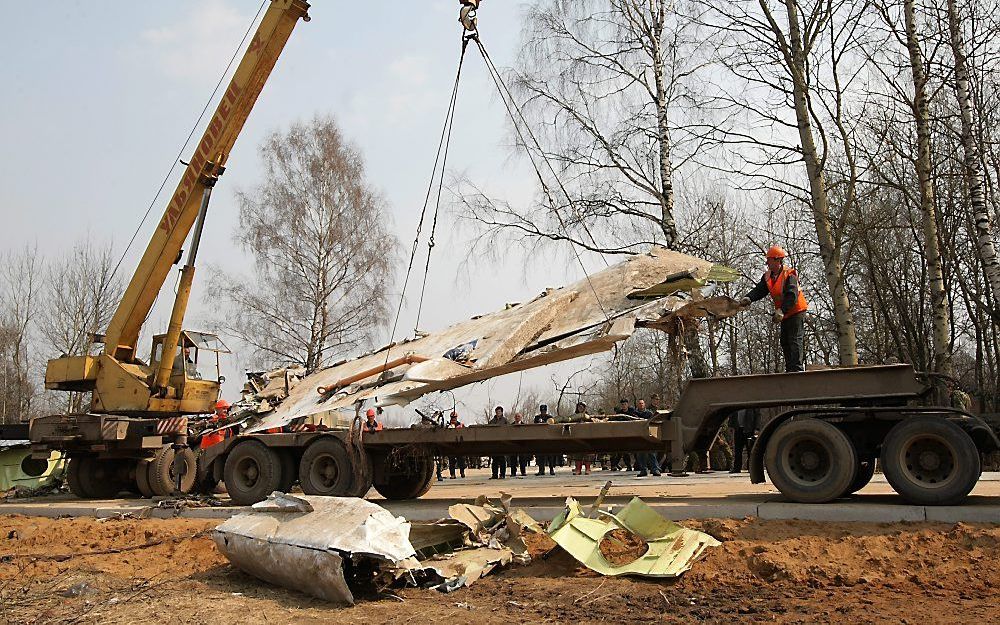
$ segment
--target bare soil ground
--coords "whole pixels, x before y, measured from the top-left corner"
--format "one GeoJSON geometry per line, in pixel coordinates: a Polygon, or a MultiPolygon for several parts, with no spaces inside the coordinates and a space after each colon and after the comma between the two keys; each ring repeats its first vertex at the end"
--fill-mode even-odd
{"type": "MultiPolygon", "coordinates": [[[[396,590],[396,597],[364,597],[353,607],[338,607],[283,589],[270,587],[229,567],[207,534],[215,522],[187,520],[134,520],[54,519],[0,516],[0,623],[68,623],[209,622],[213,625],[232,623],[349,623],[444,622],[448,623],[661,622],[829,622],[1000,623],[1000,526],[912,524],[827,524],[793,521],[695,521],[684,524],[710,533],[723,541],[678,582],[599,577],[557,550],[552,557],[505,571],[449,595],[417,589],[396,590]]],[[[530,547],[536,555],[552,546],[547,537],[533,537],[530,547]]]]}

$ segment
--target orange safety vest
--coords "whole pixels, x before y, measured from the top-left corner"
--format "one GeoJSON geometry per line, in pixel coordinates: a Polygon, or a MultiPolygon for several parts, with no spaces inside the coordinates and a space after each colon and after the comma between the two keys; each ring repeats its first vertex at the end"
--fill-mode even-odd
{"type": "MultiPolygon", "coordinates": [[[[783,292],[787,278],[791,275],[797,276],[797,272],[793,269],[789,267],[783,267],[776,277],[772,279],[771,272],[769,271],[765,273],[764,277],[775,306],[777,310],[781,310],[783,298],[783,292]]],[[[791,317],[807,310],[808,305],[801,288],[797,288],[797,300],[791,309],[785,313],[783,319],[787,319],[791,317]]]]}

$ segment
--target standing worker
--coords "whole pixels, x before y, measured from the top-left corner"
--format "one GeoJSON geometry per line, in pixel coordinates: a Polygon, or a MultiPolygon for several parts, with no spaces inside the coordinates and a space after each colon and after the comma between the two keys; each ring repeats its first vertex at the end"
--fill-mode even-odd
{"type": "MultiPolygon", "coordinates": [[[[460,470],[461,478],[465,478],[466,460],[465,456],[450,456],[448,459],[450,479],[456,479],[456,467],[460,470]]],[[[450,415],[450,419],[447,428],[452,429],[461,429],[465,427],[463,423],[459,421],[457,412],[453,410],[450,415]]]]}
{"type": "Polygon", "coordinates": [[[748,456],[760,427],[760,411],[756,408],[744,408],[735,411],[729,415],[729,426],[733,431],[734,449],[732,466],[729,473],[741,473],[743,466],[744,449],[748,456]]]}
{"type": "MultiPolygon", "coordinates": [[[[640,478],[645,477],[650,473],[654,476],[661,476],[661,471],[656,456],[651,452],[645,451],[636,454],[636,462],[639,472],[636,477],[640,478]]],[[[653,412],[647,409],[644,400],[640,399],[637,405],[636,416],[645,419],[651,419],[655,416],[653,412]]]]}
{"type": "Polygon", "coordinates": [[[373,408],[369,408],[366,413],[366,420],[363,427],[366,432],[374,432],[381,431],[383,427],[382,423],[376,420],[376,410],[373,408]]]}
{"type": "MultiPolygon", "coordinates": [[[[506,479],[507,460],[505,455],[491,456],[492,477],[488,479],[506,479]]],[[[504,414],[504,410],[502,406],[496,406],[494,415],[490,420],[488,425],[499,426],[504,426],[508,425],[508,421],[504,414]]]]}
{"type": "MultiPolygon", "coordinates": [[[[508,457],[508,461],[511,477],[516,477],[518,469],[520,470],[520,476],[525,478],[527,464],[530,459],[530,455],[524,454],[515,454],[508,457]]],[[[525,425],[522,413],[515,412],[511,425],[516,426],[521,426],[525,425]]]]}
{"type": "MultiPolygon", "coordinates": [[[[546,466],[548,467],[550,475],[554,475],[555,455],[549,454],[538,454],[536,459],[538,470],[536,476],[544,476],[546,466]]],[[[539,407],[539,414],[534,417],[533,422],[536,424],[545,424],[552,420],[552,416],[548,412],[548,406],[542,403],[539,407]]]]}
{"type": "Polygon", "coordinates": [[[767,269],[756,286],[741,299],[740,306],[746,307],[770,294],[775,307],[774,322],[780,324],[780,342],[784,357],[786,372],[795,372],[806,371],[803,362],[804,340],[804,313],[809,306],[800,287],[796,270],[783,264],[787,254],[782,247],[775,245],[768,250],[766,256],[767,269]]]}

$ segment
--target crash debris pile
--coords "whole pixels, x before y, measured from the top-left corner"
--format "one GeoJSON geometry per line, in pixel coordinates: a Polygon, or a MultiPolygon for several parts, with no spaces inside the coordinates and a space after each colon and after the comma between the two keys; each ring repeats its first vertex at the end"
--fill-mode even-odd
{"type": "Polygon", "coordinates": [[[412,585],[446,592],[469,585],[494,570],[515,563],[527,564],[530,560],[521,534],[525,531],[541,532],[541,528],[521,510],[509,510],[509,497],[498,507],[482,496],[475,504],[458,504],[450,507],[451,518],[431,523],[411,523],[364,499],[276,494],[253,506],[251,511],[234,517],[217,527],[213,536],[218,548],[234,566],[265,581],[334,602],[354,604],[352,587],[369,587],[382,590],[399,585],[412,585]]]}
{"type": "MultiPolygon", "coordinates": [[[[382,593],[399,586],[413,586],[447,592],[457,590],[512,564],[529,565],[531,560],[523,535],[546,531],[523,510],[511,507],[510,495],[503,495],[498,506],[482,495],[472,504],[454,504],[449,509],[449,519],[413,524],[364,499],[273,494],[248,512],[229,519],[214,530],[215,545],[232,565],[261,580],[337,603],[354,604],[357,590],[382,593]]],[[[555,543],[588,568],[605,575],[635,575],[658,578],[676,577],[688,570],[707,548],[721,544],[706,534],[682,528],[662,517],[636,497],[617,514],[595,509],[600,518],[587,518],[576,500],[568,498],[565,510],[553,521],[547,533],[555,543]]]]}

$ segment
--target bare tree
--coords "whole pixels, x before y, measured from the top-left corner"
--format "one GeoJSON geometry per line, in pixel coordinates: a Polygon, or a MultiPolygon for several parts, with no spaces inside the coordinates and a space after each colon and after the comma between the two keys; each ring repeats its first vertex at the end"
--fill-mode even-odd
{"type": "Polygon", "coordinates": [[[359,151],[347,141],[332,119],[318,116],[309,123],[296,123],[285,133],[275,133],[259,148],[265,169],[264,180],[253,190],[239,192],[240,224],[234,239],[255,258],[253,276],[240,278],[216,272],[212,281],[213,296],[222,295],[229,304],[217,321],[220,328],[251,346],[263,364],[302,364],[309,373],[321,368],[329,359],[370,344],[377,329],[385,324],[392,263],[398,244],[390,229],[390,220],[383,197],[366,181],[363,159],[359,151]]]}
{"type": "MultiPolygon", "coordinates": [[[[1000,261],[993,240],[992,221],[986,200],[978,142],[976,136],[976,112],[975,97],[970,87],[970,74],[961,20],[955,0],[947,0],[947,12],[950,44],[954,63],[954,86],[960,111],[961,127],[961,138],[964,154],[963,162],[971,207],[975,224],[977,246],[994,302],[1000,300],[1000,261]]],[[[994,315],[1000,317],[1000,313],[993,311],[994,315]]]]}
{"type": "Polygon", "coordinates": [[[0,356],[0,423],[21,422],[32,416],[33,405],[37,395],[37,387],[32,381],[32,375],[39,356],[32,350],[31,336],[33,325],[38,314],[42,265],[36,249],[32,247],[27,247],[16,253],[7,253],[0,256],[0,356]]]}
{"type": "Polygon", "coordinates": [[[568,241],[579,248],[606,254],[626,254],[644,250],[653,242],[676,248],[679,238],[675,215],[674,174],[703,143],[696,104],[709,96],[697,77],[707,64],[707,42],[693,20],[676,9],[681,2],[666,0],[540,0],[529,7],[525,19],[525,40],[515,69],[510,72],[513,93],[530,126],[518,134],[537,138],[540,145],[526,145],[543,178],[537,206],[522,208],[492,198],[467,181],[457,190],[462,206],[461,218],[473,221],[483,234],[478,241],[487,247],[503,236],[529,247],[545,241],[568,241]]]}
{"type": "Polygon", "coordinates": [[[828,168],[834,145],[820,116],[825,113],[825,121],[844,135],[846,131],[842,124],[844,85],[841,81],[840,65],[862,14],[853,0],[782,0],[774,5],[768,0],[732,0],[716,4],[710,19],[729,35],[720,60],[736,80],[728,100],[734,108],[743,112],[751,124],[750,129],[730,133],[727,142],[734,146],[751,145],[751,155],[742,169],[755,177],[766,177],[765,188],[779,190],[799,199],[810,207],[825,278],[832,304],[840,363],[851,366],[858,363],[856,332],[844,269],[843,246],[843,219],[850,210],[849,202],[841,208],[839,219],[831,204],[828,168]],[[797,161],[805,166],[807,182],[804,188],[782,177],[789,165],[797,161]],[[790,120],[781,111],[791,111],[790,120]]]}
{"type": "MultiPolygon", "coordinates": [[[[88,240],[83,240],[63,257],[50,263],[45,272],[44,301],[38,323],[39,333],[50,356],[71,356],[87,354],[93,344],[93,335],[104,330],[114,313],[123,292],[122,282],[113,275],[115,263],[110,246],[97,248],[88,240]]],[[[82,408],[83,393],[70,393],[67,399],[69,412],[79,412],[82,408]]]]}

